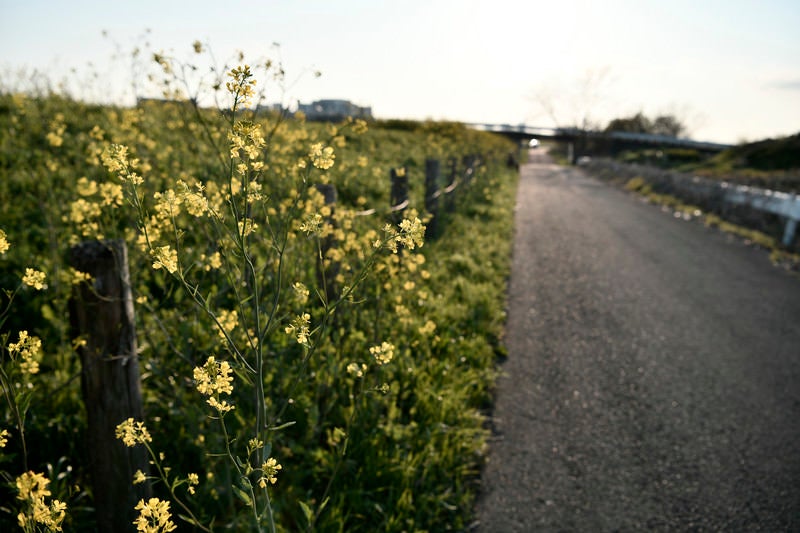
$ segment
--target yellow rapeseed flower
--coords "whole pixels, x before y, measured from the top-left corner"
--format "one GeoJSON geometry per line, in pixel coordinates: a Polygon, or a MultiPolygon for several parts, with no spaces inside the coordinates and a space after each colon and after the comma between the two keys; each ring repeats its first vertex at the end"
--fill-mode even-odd
{"type": "Polygon", "coordinates": [[[265,488],[267,482],[275,484],[277,480],[277,474],[283,467],[274,458],[270,457],[263,463],[261,468],[262,472],[262,476],[259,480],[259,485],[261,488],[265,488]]]}
{"type": "Polygon", "coordinates": [[[42,290],[47,288],[46,282],[46,275],[45,273],[32,268],[26,268],[26,272],[21,281],[26,285],[32,287],[37,290],[42,290]]]}
{"type": "Polygon", "coordinates": [[[239,234],[245,237],[249,235],[258,229],[258,225],[250,218],[246,218],[237,222],[239,234]]]}
{"type": "Polygon", "coordinates": [[[431,334],[435,331],[436,327],[435,321],[428,320],[425,324],[418,329],[419,333],[426,336],[431,334]]]}
{"type": "Polygon", "coordinates": [[[239,325],[238,313],[235,309],[229,311],[224,309],[217,312],[217,319],[222,329],[217,332],[221,339],[226,339],[225,331],[229,334],[239,325]]]}
{"type": "Polygon", "coordinates": [[[296,316],[292,323],[285,328],[285,332],[291,335],[295,335],[298,343],[300,344],[307,345],[309,341],[309,336],[310,314],[304,312],[304,314],[296,316]]]}
{"type": "Polygon", "coordinates": [[[10,433],[8,430],[4,429],[0,431],[0,448],[4,448],[7,444],[9,436],[10,438],[10,433]]]}
{"type": "Polygon", "coordinates": [[[178,263],[177,252],[168,245],[165,245],[151,250],[151,255],[155,258],[152,267],[155,269],[165,268],[169,273],[175,273],[178,269],[178,263]]]}
{"type": "Polygon", "coordinates": [[[313,234],[320,235],[322,231],[322,225],[323,219],[321,215],[317,213],[315,213],[307,216],[304,222],[301,224],[299,229],[307,234],[313,234]]]}
{"type": "Polygon", "coordinates": [[[241,107],[247,107],[255,94],[254,88],[256,84],[256,80],[252,79],[252,75],[249,65],[245,65],[234,68],[227,75],[233,80],[226,83],[226,88],[234,97],[234,108],[241,107]]]}
{"type": "Polygon", "coordinates": [[[199,392],[204,395],[211,396],[205,401],[222,415],[235,407],[226,401],[220,401],[217,397],[221,394],[231,394],[233,390],[232,381],[233,383],[232,369],[227,361],[217,362],[214,356],[210,356],[202,367],[198,367],[194,368],[193,375],[197,384],[196,387],[199,392]]]}
{"type": "Polygon", "coordinates": [[[134,475],[133,483],[134,485],[142,483],[146,481],[147,477],[141,470],[137,470],[134,475]]]}
{"type": "Polygon", "coordinates": [[[171,514],[169,508],[171,502],[162,500],[154,497],[149,499],[146,503],[144,499],[141,499],[134,509],[139,511],[139,515],[133,523],[137,527],[137,531],[148,533],[165,533],[175,530],[177,526],[171,521],[171,514]]]}
{"type": "Polygon", "coordinates": [[[227,361],[217,362],[214,356],[209,356],[205,364],[200,367],[195,367],[193,372],[194,378],[197,383],[196,388],[201,394],[208,395],[218,394],[222,393],[227,394],[231,394],[233,390],[232,381],[233,383],[232,370],[227,361]]]}
{"type": "Polygon", "coordinates": [[[422,247],[424,243],[425,226],[421,222],[419,218],[415,217],[413,221],[406,219],[400,222],[399,226],[401,231],[397,238],[398,242],[399,242],[409,249],[413,250],[415,247],[422,247]]]}
{"type": "Polygon", "coordinates": [[[360,366],[358,363],[353,362],[348,364],[347,368],[347,372],[355,377],[362,378],[367,367],[363,362],[360,366]]]}
{"type": "Polygon", "coordinates": [[[392,360],[394,353],[395,348],[391,343],[383,341],[380,346],[376,346],[370,347],[369,351],[373,356],[378,364],[383,365],[388,364],[392,360]]]}
{"type": "Polygon", "coordinates": [[[40,357],[42,344],[40,339],[35,336],[29,336],[27,330],[19,331],[19,341],[8,345],[9,354],[13,358],[20,356],[20,369],[23,373],[32,375],[39,372],[39,365],[38,360],[40,357]]]}
{"type": "Polygon", "coordinates": [[[50,480],[42,474],[30,471],[16,477],[16,485],[18,492],[17,499],[27,502],[25,509],[17,515],[18,523],[22,528],[27,529],[34,524],[40,524],[50,531],[62,531],[61,525],[66,515],[66,504],[54,499],[49,505],[45,502],[45,498],[50,496],[51,492],[48,488],[50,480]]]}
{"type": "Polygon", "coordinates": [[[325,148],[322,143],[316,143],[312,145],[308,155],[314,167],[325,170],[331,168],[334,164],[335,157],[333,148],[329,146],[325,148]]]}
{"type": "Polygon", "coordinates": [[[122,186],[117,183],[106,182],[100,185],[100,194],[102,198],[101,205],[115,207],[122,206],[124,202],[124,196],[122,186]]]}
{"type": "Polygon", "coordinates": [[[144,444],[148,442],[152,442],[152,438],[149,433],[143,422],[134,420],[133,418],[129,418],[116,426],[115,434],[116,438],[122,440],[125,445],[129,447],[133,447],[137,444],[144,444]]]}
{"type": "Polygon", "coordinates": [[[0,230],[0,254],[5,254],[6,251],[10,248],[10,244],[8,240],[7,241],[7,236],[5,232],[1,229],[0,230]]]}
{"type": "Polygon", "coordinates": [[[77,180],[76,189],[79,195],[84,196],[91,196],[97,193],[98,187],[96,182],[85,177],[82,177],[77,180]]]}

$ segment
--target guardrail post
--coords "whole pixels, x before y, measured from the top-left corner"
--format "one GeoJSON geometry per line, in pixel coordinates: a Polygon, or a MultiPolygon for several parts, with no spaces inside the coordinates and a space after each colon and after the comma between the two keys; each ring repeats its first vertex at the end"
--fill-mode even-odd
{"type": "Polygon", "coordinates": [[[797,224],[797,220],[793,218],[787,218],[785,226],[783,235],[782,242],[784,246],[789,247],[793,243],[795,235],[797,224]]]}
{"type": "Polygon", "coordinates": [[[73,338],[82,337],[86,342],[78,348],[82,365],[81,384],[87,415],[87,439],[98,531],[134,531],[135,507],[139,500],[151,496],[149,483],[132,484],[134,474],[138,469],[147,474],[149,470],[147,453],[143,446],[128,447],[115,436],[116,426],[130,417],[141,422],[143,414],[132,296],[128,267],[127,250],[123,240],[85,242],[70,248],[69,264],[79,271],[91,275],[91,280],[75,286],[69,305],[73,338]]]}
{"type": "Polygon", "coordinates": [[[431,219],[427,223],[427,232],[429,237],[435,237],[438,235],[439,217],[438,213],[440,189],[439,188],[440,166],[440,161],[437,159],[427,158],[425,164],[425,207],[427,212],[431,215],[431,219]]]}

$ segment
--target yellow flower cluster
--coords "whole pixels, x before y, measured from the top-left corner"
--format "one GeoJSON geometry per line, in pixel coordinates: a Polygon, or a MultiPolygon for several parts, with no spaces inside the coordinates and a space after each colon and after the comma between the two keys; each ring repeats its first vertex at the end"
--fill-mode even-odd
{"type": "Polygon", "coordinates": [[[47,134],[46,137],[49,144],[54,147],[60,147],[63,143],[63,136],[66,129],[64,121],[64,115],[60,113],[57,113],[50,125],[50,130],[47,134]]]}
{"type": "Polygon", "coordinates": [[[134,171],[140,162],[136,159],[129,158],[128,150],[127,146],[115,144],[113,144],[106,147],[101,155],[102,162],[109,172],[116,173],[121,180],[129,183],[135,186],[142,185],[143,179],[134,171]]]}
{"type": "Polygon", "coordinates": [[[99,218],[102,212],[101,206],[97,203],[88,201],[82,197],[70,203],[70,207],[69,216],[65,215],[62,219],[66,222],[71,222],[77,226],[77,230],[83,237],[94,237],[101,240],[104,236],[100,231],[100,227],[96,219],[99,218]]]}
{"type": "Polygon", "coordinates": [[[432,320],[428,320],[424,325],[418,328],[419,333],[424,336],[428,336],[432,334],[436,329],[436,324],[432,320]]]}
{"type": "Polygon", "coordinates": [[[122,440],[125,445],[129,447],[132,447],[138,444],[144,444],[152,441],[152,438],[149,433],[143,422],[136,421],[132,418],[129,418],[116,426],[115,434],[116,438],[122,440]]]}
{"type": "Polygon", "coordinates": [[[134,485],[142,483],[146,481],[147,477],[141,470],[137,470],[134,475],[133,483],[134,485]]]}
{"type": "Polygon", "coordinates": [[[310,327],[310,314],[304,313],[301,315],[296,316],[290,325],[285,328],[285,332],[290,335],[295,335],[299,344],[308,345],[309,341],[310,327]]]}
{"type": "Polygon", "coordinates": [[[276,484],[277,478],[277,474],[282,469],[282,465],[277,462],[275,458],[270,457],[261,466],[262,476],[258,481],[260,488],[266,488],[266,483],[276,484]]]}
{"type": "Polygon", "coordinates": [[[305,304],[308,300],[310,292],[306,285],[301,282],[295,282],[292,286],[297,299],[300,304],[305,304]]]}
{"type": "Polygon", "coordinates": [[[226,339],[226,333],[229,334],[239,325],[238,313],[235,309],[230,311],[222,309],[217,312],[217,319],[221,329],[218,333],[220,338],[226,339]]]}
{"type": "Polygon", "coordinates": [[[63,222],[71,222],[77,226],[78,233],[82,236],[103,239],[98,220],[102,213],[102,207],[109,207],[116,209],[124,204],[123,186],[118,183],[105,182],[100,184],[85,177],[80,177],[76,184],[76,190],[81,197],[70,204],[69,214],[62,217],[63,222]]]}
{"type": "Polygon", "coordinates": [[[203,269],[208,272],[213,269],[217,269],[221,268],[222,264],[222,256],[218,251],[208,256],[205,254],[201,254],[200,261],[203,265],[203,269]]]}
{"type": "Polygon", "coordinates": [[[359,365],[358,363],[352,362],[347,365],[347,372],[355,377],[359,378],[363,377],[365,371],[367,370],[367,366],[363,363],[359,365]]]}
{"type": "MultiPolygon", "coordinates": [[[[234,124],[233,130],[228,134],[230,145],[230,156],[232,159],[241,157],[242,150],[248,159],[252,161],[259,159],[266,144],[266,142],[261,131],[261,125],[247,121],[239,121],[234,124]]],[[[257,170],[261,168],[260,164],[256,169],[257,170]]]]}
{"type": "Polygon", "coordinates": [[[1,229],[0,230],[0,254],[5,254],[6,251],[10,248],[10,244],[8,240],[7,241],[7,236],[5,232],[1,229]]]}
{"type": "Polygon", "coordinates": [[[16,485],[18,492],[17,499],[24,501],[26,505],[25,511],[18,514],[18,524],[25,529],[34,529],[33,524],[39,524],[43,526],[49,531],[62,531],[62,523],[66,515],[66,504],[55,499],[49,505],[45,502],[45,498],[51,496],[51,492],[48,488],[50,480],[42,474],[30,471],[16,477],[16,485]]]}
{"type": "Polygon", "coordinates": [[[31,375],[35,374],[39,372],[39,365],[38,360],[40,357],[42,344],[40,339],[35,336],[29,336],[28,332],[24,330],[19,332],[19,339],[17,343],[10,343],[8,346],[9,353],[12,358],[21,357],[20,369],[23,373],[31,375]]]}
{"type": "Polygon", "coordinates": [[[140,500],[134,509],[139,511],[139,515],[133,523],[137,527],[137,531],[145,533],[165,533],[175,530],[177,526],[171,521],[170,502],[153,497],[146,502],[144,499],[140,500]]]}
{"type": "Polygon", "coordinates": [[[226,83],[226,88],[234,97],[234,102],[232,108],[234,110],[239,107],[246,107],[250,104],[253,97],[255,95],[254,88],[256,84],[256,80],[252,78],[252,74],[249,65],[244,65],[232,69],[227,75],[233,80],[226,83]]]}
{"type": "Polygon", "coordinates": [[[329,146],[325,148],[322,143],[316,143],[312,145],[308,155],[314,167],[325,170],[330,169],[334,164],[335,157],[333,148],[329,146]]]}
{"type": "Polygon", "coordinates": [[[378,364],[383,365],[388,364],[392,360],[394,353],[395,348],[391,343],[383,341],[380,346],[376,346],[370,347],[369,351],[373,356],[378,364]]]}
{"type": "Polygon", "coordinates": [[[32,287],[37,290],[42,290],[47,288],[46,282],[46,275],[45,273],[32,268],[26,268],[26,272],[21,281],[26,285],[32,287]]]}
{"type": "MultiPolygon", "coordinates": [[[[353,122],[352,129],[353,133],[360,135],[366,133],[368,130],[368,126],[366,121],[362,119],[355,119],[353,122]]],[[[348,123],[352,118],[353,117],[348,117],[348,123]]]]}
{"type": "Polygon", "coordinates": [[[209,203],[207,198],[203,195],[204,187],[202,184],[198,183],[195,185],[196,191],[192,191],[189,186],[182,180],[177,180],[177,187],[179,191],[179,195],[182,199],[188,213],[195,217],[200,217],[205,215],[209,209],[209,203]]]}
{"type": "Polygon", "coordinates": [[[237,222],[238,232],[242,237],[247,237],[256,230],[259,226],[250,218],[246,218],[237,222]]]}
{"type": "Polygon", "coordinates": [[[162,268],[166,269],[170,273],[175,273],[178,269],[178,261],[177,252],[168,245],[167,245],[157,247],[151,251],[154,261],[152,265],[155,270],[162,268]]]}
{"type": "Polygon", "coordinates": [[[209,397],[206,402],[222,414],[234,409],[234,406],[225,401],[219,401],[219,394],[231,394],[233,390],[233,384],[232,369],[227,361],[218,362],[214,356],[210,356],[203,366],[194,368],[193,374],[198,392],[209,397]]]}
{"type": "Polygon", "coordinates": [[[424,243],[425,226],[421,223],[420,219],[415,217],[413,221],[406,219],[402,220],[399,225],[401,232],[396,238],[396,241],[412,251],[415,247],[422,247],[424,243]]]}
{"type": "Polygon", "coordinates": [[[187,490],[190,494],[195,494],[195,490],[194,486],[199,484],[199,478],[198,474],[194,473],[189,473],[186,480],[189,486],[187,490]]]}
{"type": "Polygon", "coordinates": [[[122,186],[117,183],[106,182],[102,183],[98,186],[96,182],[87,180],[87,178],[83,177],[79,179],[78,187],[79,185],[78,193],[86,196],[90,196],[99,193],[101,206],[107,206],[118,207],[123,205],[124,196],[122,186]],[[82,179],[86,182],[81,183],[82,179]],[[83,185],[83,191],[81,188],[83,185]]]}
{"type": "Polygon", "coordinates": [[[305,220],[302,223],[299,228],[301,231],[307,234],[314,234],[320,236],[322,232],[322,227],[323,219],[321,215],[317,213],[313,213],[306,216],[305,220]]]}
{"type": "MultiPolygon", "coordinates": [[[[391,224],[386,224],[383,229],[384,233],[388,235],[387,244],[388,248],[396,254],[400,245],[412,250],[418,247],[422,247],[424,243],[424,236],[426,228],[417,216],[413,220],[406,219],[402,220],[398,226],[399,231],[394,229],[391,224]]],[[[376,240],[373,245],[376,248],[382,247],[382,241],[376,240]]]]}

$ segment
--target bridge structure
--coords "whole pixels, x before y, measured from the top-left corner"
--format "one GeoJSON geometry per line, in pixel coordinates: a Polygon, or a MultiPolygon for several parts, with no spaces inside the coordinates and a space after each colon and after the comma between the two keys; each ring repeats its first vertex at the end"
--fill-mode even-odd
{"type": "Polygon", "coordinates": [[[464,123],[467,127],[504,135],[520,141],[524,141],[535,138],[548,139],[585,145],[598,144],[609,146],[624,147],[638,146],[645,147],[680,148],[695,150],[706,153],[716,153],[732,147],[732,145],[702,141],[697,141],[692,139],[633,132],[584,130],[577,128],[560,128],[532,126],[523,124],[516,125],[506,124],[464,123]]]}

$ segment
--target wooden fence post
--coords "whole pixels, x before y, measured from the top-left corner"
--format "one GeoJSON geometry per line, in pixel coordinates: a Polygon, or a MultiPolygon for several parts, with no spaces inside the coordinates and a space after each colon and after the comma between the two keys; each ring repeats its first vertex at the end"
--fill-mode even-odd
{"type": "Polygon", "coordinates": [[[445,205],[447,212],[453,212],[455,205],[455,198],[454,190],[457,177],[457,160],[454,156],[449,159],[449,174],[448,193],[446,196],[445,205]]]}
{"type": "Polygon", "coordinates": [[[148,483],[132,484],[134,473],[138,470],[148,474],[148,455],[143,446],[127,447],[115,435],[116,425],[131,417],[138,421],[143,420],[143,414],[132,296],[125,243],[121,240],[84,242],[70,249],[69,264],[77,270],[92,275],[92,280],[75,286],[70,303],[70,321],[73,337],[81,336],[86,342],[78,349],[82,365],[81,383],[87,414],[87,439],[98,530],[120,532],[135,531],[133,521],[137,514],[134,508],[140,498],[148,498],[152,492],[148,483]]]}
{"type": "Polygon", "coordinates": [[[408,205],[408,178],[405,166],[398,169],[392,168],[390,172],[391,182],[390,208],[392,212],[390,218],[395,225],[402,221],[404,212],[408,205]]]}
{"type": "Polygon", "coordinates": [[[439,228],[439,218],[438,211],[440,190],[439,189],[440,161],[437,159],[427,158],[425,164],[425,207],[427,212],[431,215],[431,219],[427,223],[427,232],[429,237],[437,237],[439,228]]]}
{"type": "MultiPolygon", "coordinates": [[[[328,252],[336,247],[338,244],[335,234],[332,232],[322,238],[320,244],[320,255],[317,259],[317,279],[319,286],[324,288],[327,303],[335,301],[338,297],[338,288],[335,281],[340,269],[340,264],[328,256],[328,252]]],[[[334,184],[317,184],[317,190],[323,195],[325,204],[330,209],[325,221],[335,230],[334,212],[337,199],[337,192],[334,184]]]]}

